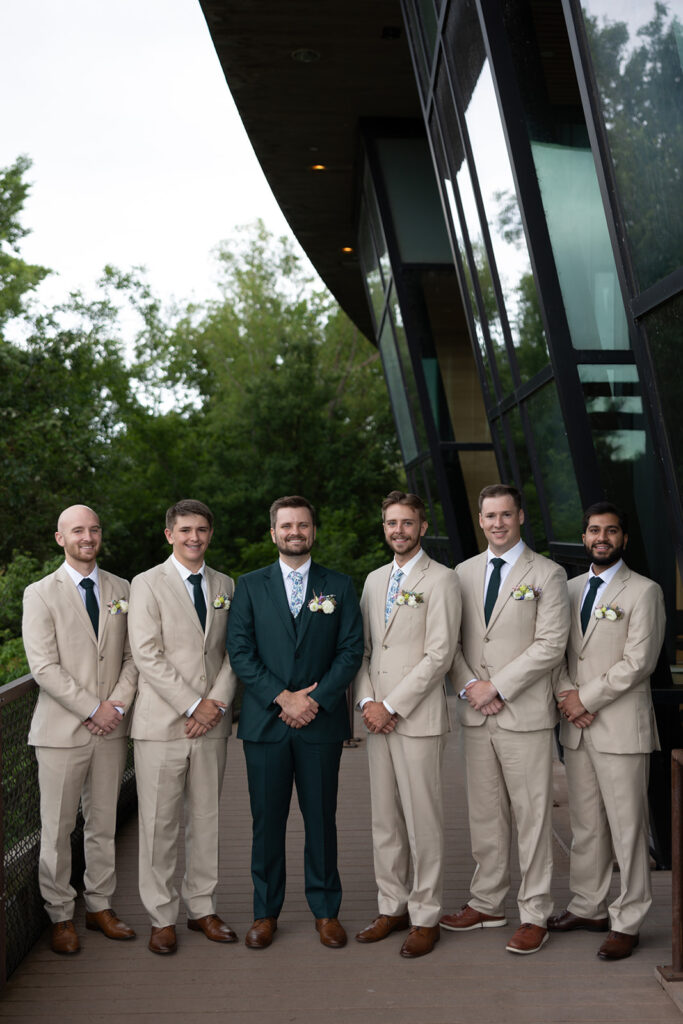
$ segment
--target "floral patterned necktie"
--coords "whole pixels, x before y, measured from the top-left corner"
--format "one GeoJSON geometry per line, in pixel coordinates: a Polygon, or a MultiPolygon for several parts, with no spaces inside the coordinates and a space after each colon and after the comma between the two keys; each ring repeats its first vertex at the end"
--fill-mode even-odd
{"type": "Polygon", "coordinates": [[[390,615],[398,594],[400,582],[404,574],[402,570],[397,568],[391,578],[391,582],[388,590],[385,608],[385,624],[388,622],[390,615]]]}
{"type": "Polygon", "coordinates": [[[303,589],[303,574],[293,569],[289,574],[289,578],[292,583],[292,589],[289,603],[291,612],[295,619],[301,610],[303,603],[304,596],[303,589]]]}

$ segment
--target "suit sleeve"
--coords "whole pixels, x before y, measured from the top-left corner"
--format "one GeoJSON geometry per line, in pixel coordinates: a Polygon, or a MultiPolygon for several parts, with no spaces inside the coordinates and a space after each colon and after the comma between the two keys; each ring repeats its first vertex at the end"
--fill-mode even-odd
{"type": "Polygon", "coordinates": [[[255,613],[250,585],[248,580],[244,578],[238,581],[229,614],[227,637],[227,649],[232,668],[253,696],[265,710],[271,706],[275,699],[288,685],[268,668],[259,656],[255,625],[255,613]]]}
{"type": "Polygon", "coordinates": [[[143,575],[135,578],[131,585],[129,611],[129,637],[134,660],[144,681],[153,689],[160,698],[170,705],[179,716],[185,715],[187,711],[202,695],[178,671],[165,655],[160,607],[147,578],[143,575]]]}
{"type": "Polygon", "coordinates": [[[550,563],[551,569],[542,589],[542,593],[538,601],[533,642],[519,655],[508,663],[491,678],[491,682],[506,700],[512,701],[529,686],[552,671],[561,661],[566,649],[570,625],[570,608],[565,572],[558,566],[550,563]]]}
{"type": "Polygon", "coordinates": [[[665,609],[662,591],[658,584],[648,580],[650,584],[644,588],[631,612],[622,658],[602,674],[581,684],[579,692],[582,704],[593,714],[612,702],[651,675],[655,668],[664,638],[665,624],[665,609]]]}
{"type": "Polygon", "coordinates": [[[376,700],[369,669],[372,652],[372,644],[369,609],[368,583],[366,579],[361,598],[360,606],[363,624],[364,647],[361,665],[354,681],[354,705],[358,705],[361,700],[369,699],[376,700]]]}
{"type": "MultiPolygon", "coordinates": [[[[453,662],[448,673],[448,676],[456,693],[459,694],[469,682],[479,677],[479,673],[473,671],[470,667],[465,658],[462,648],[462,641],[461,628],[459,625],[457,633],[457,641],[455,647],[453,662]]],[[[460,595],[464,585],[460,571],[460,567],[458,565],[455,570],[455,576],[459,583],[460,595]]]]}
{"type": "Polygon", "coordinates": [[[343,588],[337,606],[336,613],[339,617],[335,653],[329,667],[318,682],[318,686],[310,695],[324,710],[330,712],[335,709],[348,687],[352,682],[362,662],[364,646],[363,625],[359,603],[351,579],[343,576],[343,588]]]}
{"type": "Polygon", "coordinates": [[[384,699],[403,718],[408,718],[426,696],[436,687],[442,686],[446,674],[453,660],[461,622],[462,604],[459,582],[455,573],[451,572],[438,581],[429,595],[425,626],[424,653],[422,658],[397,684],[384,699]]]}
{"type": "Polygon", "coordinates": [[[37,684],[67,710],[77,716],[80,721],[84,721],[98,705],[98,698],[78,683],[61,665],[55,623],[49,607],[36,587],[32,585],[24,591],[22,632],[24,646],[31,671],[37,684]]]}

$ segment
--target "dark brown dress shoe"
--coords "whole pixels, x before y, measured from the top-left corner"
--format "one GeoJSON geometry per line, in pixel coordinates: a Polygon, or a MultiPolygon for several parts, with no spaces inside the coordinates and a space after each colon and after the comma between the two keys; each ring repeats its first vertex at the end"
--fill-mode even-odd
{"type": "Polygon", "coordinates": [[[163,927],[152,927],[148,948],[153,952],[162,955],[166,955],[175,953],[177,949],[176,932],[174,924],[163,927]]]}
{"type": "Polygon", "coordinates": [[[616,931],[610,931],[597,953],[598,957],[603,960],[619,960],[631,956],[633,949],[637,947],[639,943],[639,936],[623,933],[616,931]]]}
{"type": "Polygon", "coordinates": [[[238,937],[235,932],[216,915],[208,915],[198,919],[188,919],[187,923],[189,930],[198,931],[202,931],[209,940],[217,942],[233,943],[238,941],[238,937]]]}
{"type": "Polygon", "coordinates": [[[245,939],[245,944],[248,948],[257,949],[265,948],[271,945],[277,926],[277,918],[273,917],[269,917],[255,920],[245,939]]]}
{"type": "Polygon", "coordinates": [[[410,923],[408,913],[396,916],[384,915],[378,916],[374,921],[355,936],[356,940],[361,943],[370,943],[379,941],[388,936],[391,932],[408,929],[410,923]]]}
{"type": "Polygon", "coordinates": [[[548,940],[549,936],[547,929],[531,923],[522,923],[505,947],[507,951],[518,954],[526,955],[538,952],[548,940]]]}
{"type": "Polygon", "coordinates": [[[87,911],[85,917],[85,925],[88,930],[100,930],[107,938],[118,940],[127,940],[135,938],[136,934],[133,929],[118,918],[112,909],[107,909],[97,912],[91,912],[87,911]]]}
{"type": "Polygon", "coordinates": [[[320,942],[325,946],[331,948],[341,948],[345,946],[347,942],[347,936],[345,930],[337,918],[322,918],[316,920],[316,928],[320,936],[320,942]]]}
{"type": "Polygon", "coordinates": [[[481,928],[491,928],[504,926],[508,923],[504,916],[494,916],[485,914],[466,904],[460,910],[454,914],[442,916],[439,923],[442,928],[452,931],[461,932],[481,928]]]}
{"type": "Polygon", "coordinates": [[[412,926],[400,950],[400,955],[407,958],[416,958],[427,954],[431,952],[435,944],[440,938],[440,929],[438,925],[432,927],[424,926],[412,926]]]}
{"type": "Polygon", "coordinates": [[[55,953],[64,954],[73,954],[78,952],[80,948],[79,940],[72,921],[68,920],[52,924],[51,939],[51,948],[55,953]]]}
{"type": "Polygon", "coordinates": [[[561,913],[550,917],[547,922],[547,929],[552,932],[568,932],[578,930],[585,930],[597,932],[603,932],[608,930],[609,926],[609,917],[595,919],[580,917],[566,910],[561,913]]]}

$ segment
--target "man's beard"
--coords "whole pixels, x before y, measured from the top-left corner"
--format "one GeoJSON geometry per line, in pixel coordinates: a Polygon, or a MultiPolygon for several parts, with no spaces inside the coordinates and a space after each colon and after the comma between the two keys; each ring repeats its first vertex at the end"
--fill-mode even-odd
{"type": "Polygon", "coordinates": [[[592,564],[599,566],[610,566],[616,564],[623,556],[624,550],[624,546],[614,547],[611,553],[600,556],[594,554],[591,548],[585,545],[588,556],[591,558],[592,564]]]}

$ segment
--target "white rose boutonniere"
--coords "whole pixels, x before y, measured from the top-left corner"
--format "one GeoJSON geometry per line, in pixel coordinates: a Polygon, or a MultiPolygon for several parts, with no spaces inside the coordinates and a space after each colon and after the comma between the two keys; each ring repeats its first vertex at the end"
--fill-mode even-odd
{"type": "Polygon", "coordinates": [[[228,610],[231,604],[231,599],[226,593],[221,593],[214,599],[212,603],[214,608],[218,610],[228,610]]]}
{"type": "Polygon", "coordinates": [[[110,615],[128,614],[128,601],[123,597],[107,603],[107,609],[110,615]]]}
{"type": "Polygon", "coordinates": [[[609,621],[615,621],[624,617],[624,610],[618,606],[613,606],[609,605],[602,605],[596,608],[594,614],[596,619],[606,619],[609,621]]]}
{"type": "Polygon", "coordinates": [[[400,590],[396,598],[396,605],[406,605],[409,607],[413,608],[424,602],[423,594],[411,591],[400,590]]]}
{"type": "Polygon", "coordinates": [[[318,612],[328,615],[332,614],[336,607],[336,600],[333,594],[326,595],[322,594],[312,596],[314,597],[309,601],[307,608],[313,613],[318,612]]]}
{"type": "Polygon", "coordinates": [[[530,601],[537,600],[540,598],[542,591],[540,588],[525,584],[523,584],[511,592],[512,600],[523,601],[530,601]]]}

